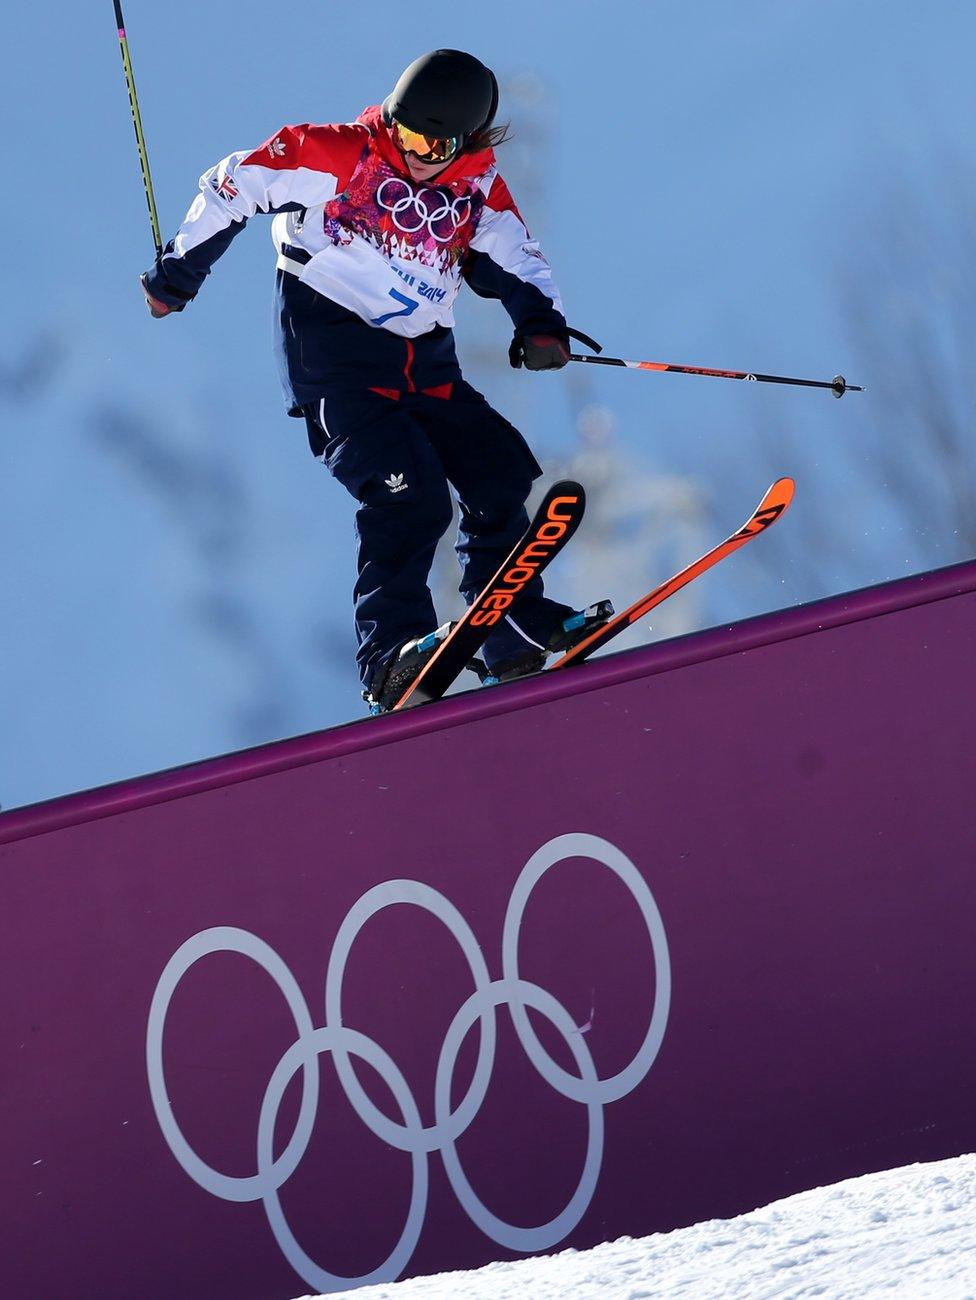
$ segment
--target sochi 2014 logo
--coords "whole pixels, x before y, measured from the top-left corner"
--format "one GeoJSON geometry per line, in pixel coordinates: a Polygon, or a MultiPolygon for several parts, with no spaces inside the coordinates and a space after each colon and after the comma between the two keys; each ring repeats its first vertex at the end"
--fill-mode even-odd
{"type": "Polygon", "coordinates": [[[237,927],[217,926],[192,935],[175,951],[160,974],[149,1013],[146,1048],[149,1086],[156,1117],[170,1150],[190,1179],[214,1196],[231,1203],[261,1202],[281,1253],[305,1282],[322,1293],[396,1279],[406,1268],[419,1241],[426,1216],[430,1158],[437,1153],[456,1198],[470,1220],[493,1242],[515,1252],[549,1251],[578,1225],[596,1191],[603,1161],[604,1108],[631,1093],[651,1071],[665,1035],[671,999],[671,966],[664,924],[651,890],[638,869],[612,842],[586,833],[560,835],[536,850],[517,877],[507,907],[501,938],[501,978],[493,979],[475,933],[456,906],[443,893],[416,879],[390,879],[364,892],[344,917],[326,959],[324,1023],[317,1027],[294,975],[277,951],[256,934],[237,927]],[[208,954],[238,952],[263,969],[280,991],[294,1022],[295,1038],[271,1072],[256,1125],[256,1172],[230,1174],[213,1167],[193,1148],[180,1127],[167,1090],[163,1044],[167,1010],[186,973],[208,954]],[[601,1077],[585,1037],[590,1024],[580,1027],[555,995],[520,974],[519,951],[524,915],[535,888],[553,867],[573,857],[589,859],[614,873],[631,896],[651,942],[654,976],[647,984],[647,1021],[639,1047],[615,1074],[601,1077]],[[279,1193],[303,1158],[315,1127],[322,1057],[328,1057],[339,1087],[364,1128],[411,1159],[411,1187],[406,1217],[391,1253],[370,1273],[356,1279],[332,1274],[301,1247],[289,1223],[279,1193]],[[395,1060],[381,1044],[348,1023],[343,1011],[343,986],[347,964],[358,936],[376,914],[402,903],[421,909],[441,923],[458,944],[470,972],[475,991],[458,995],[458,1006],[439,1049],[433,1100],[434,1123],[423,1124],[419,1104],[395,1060]],[[563,1208],[545,1223],[527,1227],[508,1222],[494,1214],[476,1194],[462,1165],[458,1142],[480,1114],[495,1068],[498,1011],[505,1007],[525,1056],[551,1091],[578,1104],[586,1114],[587,1138],[582,1171],[563,1208]],[[453,1083],[464,1037],[477,1026],[480,1039],[473,1073],[464,1096],[457,1100],[453,1083]],[[358,1078],[353,1061],[368,1063],[385,1085],[400,1117],[392,1117],[373,1102],[358,1078]],[[301,1102],[282,1150],[276,1148],[277,1119],[287,1088],[300,1075],[301,1102]],[[533,1026],[530,1011],[564,1042],[571,1068],[556,1060],[533,1026]]]}
{"type": "Polygon", "coordinates": [[[447,244],[470,219],[472,210],[472,199],[468,196],[453,197],[448,191],[432,187],[413,188],[407,180],[391,175],[381,182],[376,192],[376,202],[380,208],[390,213],[393,223],[398,230],[406,234],[417,234],[423,231],[437,243],[447,244]]]}

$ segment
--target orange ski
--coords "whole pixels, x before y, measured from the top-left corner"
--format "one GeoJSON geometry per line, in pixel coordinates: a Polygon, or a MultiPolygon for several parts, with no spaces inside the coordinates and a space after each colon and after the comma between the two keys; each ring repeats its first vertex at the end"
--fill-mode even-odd
{"type": "Polygon", "coordinates": [[[547,672],[581,662],[695,579],[736,551],[776,522],[792,502],[795,484],[791,477],[781,477],[771,485],[756,510],[742,528],[599,628],[549,666],[547,672]]]}
{"type": "Polygon", "coordinates": [[[547,491],[525,533],[485,587],[430,658],[420,673],[392,707],[396,711],[441,698],[482,646],[493,628],[517,602],[524,589],[540,574],[571,538],[582,520],[585,507],[585,492],[580,484],[570,479],[556,483],[547,491]]]}

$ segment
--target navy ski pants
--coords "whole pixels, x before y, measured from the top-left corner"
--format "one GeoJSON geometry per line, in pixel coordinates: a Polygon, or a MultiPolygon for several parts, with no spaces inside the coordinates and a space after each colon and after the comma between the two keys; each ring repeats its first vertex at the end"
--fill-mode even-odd
{"type": "MultiPolygon", "coordinates": [[[[524,503],[541,469],[521,434],[463,380],[428,391],[385,395],[375,391],[338,388],[303,408],[312,452],[357,500],[358,575],[354,593],[359,670],[367,690],[375,671],[407,641],[430,633],[439,623],[427,583],[436,545],[452,521],[451,486],[460,505],[460,525],[456,548],[461,567],[460,592],[467,604],[479,594],[529,524],[524,503]]],[[[512,617],[495,627],[483,649],[487,664],[493,668],[545,642],[571,609],[544,596],[542,580],[537,578],[525,590],[512,617]]]]}

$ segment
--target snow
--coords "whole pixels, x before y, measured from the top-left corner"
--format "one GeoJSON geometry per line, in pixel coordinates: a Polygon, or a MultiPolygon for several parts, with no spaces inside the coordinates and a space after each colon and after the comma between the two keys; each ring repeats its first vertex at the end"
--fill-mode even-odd
{"type": "Polygon", "coordinates": [[[492,1264],[475,1271],[457,1272],[341,1292],[358,1300],[593,1300],[709,1299],[770,1300],[774,1297],[910,1297],[915,1300],[976,1300],[976,1154],[879,1173],[804,1192],[731,1220],[715,1220],[640,1239],[624,1238],[587,1250],[492,1264]]]}

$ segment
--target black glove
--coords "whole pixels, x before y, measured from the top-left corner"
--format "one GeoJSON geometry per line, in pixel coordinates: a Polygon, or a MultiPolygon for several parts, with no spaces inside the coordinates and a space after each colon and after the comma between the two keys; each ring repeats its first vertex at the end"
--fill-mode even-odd
{"type": "Polygon", "coordinates": [[[523,363],[528,370],[535,371],[560,369],[568,363],[570,357],[568,333],[557,331],[556,332],[522,335],[516,331],[509,349],[509,359],[513,368],[521,368],[523,363]]]}

